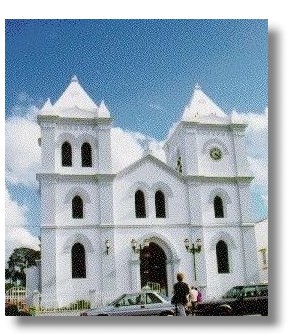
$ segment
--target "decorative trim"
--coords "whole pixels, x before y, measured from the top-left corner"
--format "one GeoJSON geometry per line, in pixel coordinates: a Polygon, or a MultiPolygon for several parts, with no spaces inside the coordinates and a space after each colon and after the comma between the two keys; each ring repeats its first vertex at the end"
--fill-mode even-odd
{"type": "Polygon", "coordinates": [[[82,244],[84,247],[85,251],[92,253],[94,252],[94,249],[92,244],[88,237],[82,234],[78,233],[75,234],[70,236],[66,239],[66,240],[63,246],[63,253],[68,253],[70,252],[73,245],[74,244],[78,242],[82,244]]]}
{"type": "Polygon", "coordinates": [[[239,185],[242,183],[250,183],[255,178],[252,176],[213,176],[195,175],[186,175],[185,177],[184,175],[185,181],[200,182],[213,182],[232,183],[238,183],[239,185]]]}
{"type": "Polygon", "coordinates": [[[141,158],[127,167],[125,168],[117,174],[117,178],[120,178],[129,173],[133,170],[137,168],[141,165],[149,161],[156,164],[156,165],[164,170],[171,175],[172,175],[178,179],[178,180],[184,182],[183,175],[157,158],[149,154],[141,158]]]}
{"type": "Polygon", "coordinates": [[[46,126],[44,125],[48,123],[61,124],[66,124],[87,125],[95,125],[102,124],[109,125],[113,122],[113,118],[97,118],[99,117],[92,118],[62,117],[58,115],[46,115],[40,114],[38,115],[37,116],[37,123],[41,126],[46,126]]]}
{"type": "Polygon", "coordinates": [[[217,223],[209,225],[207,224],[195,224],[188,222],[189,223],[174,224],[176,223],[170,224],[151,224],[147,225],[133,224],[126,225],[124,224],[102,224],[80,225],[76,225],[71,223],[71,225],[42,225],[40,229],[75,229],[79,228],[84,229],[137,229],[142,228],[155,230],[157,228],[161,229],[162,228],[166,229],[181,228],[186,228],[190,229],[199,228],[209,229],[222,228],[239,228],[243,229],[249,227],[254,227],[254,224],[242,224],[238,221],[233,223],[217,223]]]}
{"type": "Polygon", "coordinates": [[[73,182],[77,182],[77,181],[81,182],[85,181],[88,182],[95,181],[93,182],[109,181],[113,181],[116,175],[117,174],[69,174],[63,175],[65,174],[51,173],[37,173],[36,176],[37,181],[56,181],[56,182],[60,181],[64,181],[69,182],[69,181],[73,182]]]}
{"type": "Polygon", "coordinates": [[[64,199],[64,203],[66,204],[70,204],[73,198],[78,195],[79,196],[83,199],[83,204],[89,203],[91,202],[90,197],[87,191],[81,187],[74,187],[70,189],[69,190],[64,199]]]}
{"type": "Polygon", "coordinates": [[[127,191],[128,197],[130,198],[134,198],[136,191],[141,190],[144,194],[145,198],[148,198],[149,196],[150,190],[151,190],[149,185],[145,182],[141,181],[137,181],[131,185],[127,191]]]}
{"type": "Polygon", "coordinates": [[[155,196],[156,191],[160,190],[161,191],[162,191],[165,197],[173,197],[173,192],[170,186],[164,182],[161,181],[154,183],[151,188],[152,191],[155,196]]]}
{"type": "Polygon", "coordinates": [[[213,204],[214,202],[215,197],[218,196],[224,201],[223,205],[226,205],[227,203],[231,203],[231,199],[228,193],[223,189],[219,188],[214,188],[216,189],[212,189],[209,195],[209,198],[208,203],[213,204]]]}
{"type": "MultiPolygon", "coordinates": [[[[237,249],[236,242],[235,244],[234,239],[229,233],[221,231],[217,233],[210,239],[209,246],[209,250],[215,250],[216,245],[220,240],[224,241],[227,245],[229,247],[232,249],[237,249]]],[[[228,252],[229,254],[229,250],[228,248],[228,252]]]]}

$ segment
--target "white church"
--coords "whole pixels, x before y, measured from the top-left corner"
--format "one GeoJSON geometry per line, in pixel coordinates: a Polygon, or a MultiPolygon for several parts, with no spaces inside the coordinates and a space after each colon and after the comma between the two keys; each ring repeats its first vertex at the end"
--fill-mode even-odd
{"type": "Polygon", "coordinates": [[[219,296],[235,285],[259,282],[257,251],[254,225],[251,220],[250,185],[253,178],[249,169],[245,147],[245,129],[247,125],[240,122],[234,114],[227,116],[197,85],[190,101],[177,125],[171,129],[164,145],[167,163],[162,162],[146,149],[142,158],[117,173],[113,173],[111,159],[111,136],[112,118],[104,102],[98,105],[88,96],[74,75],[67,88],[53,106],[49,99],[38,114],[37,121],[41,128],[40,138],[42,166],[37,178],[40,185],[41,207],[41,264],[39,268],[39,289],[43,305],[61,306],[77,300],[90,300],[93,306],[103,304],[125,292],[139,291],[143,287],[148,285],[170,296],[178,271],[183,272],[187,283],[197,286],[206,298],[219,296]]]}

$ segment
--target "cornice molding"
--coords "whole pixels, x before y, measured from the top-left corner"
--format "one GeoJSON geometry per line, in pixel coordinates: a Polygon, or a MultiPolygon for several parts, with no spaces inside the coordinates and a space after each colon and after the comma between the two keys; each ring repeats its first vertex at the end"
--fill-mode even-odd
{"type": "Polygon", "coordinates": [[[49,173],[37,173],[36,176],[37,181],[49,181],[51,182],[56,181],[54,182],[61,181],[69,181],[73,182],[77,181],[81,182],[85,181],[94,182],[109,181],[113,181],[116,175],[117,174],[69,174],[49,173]]]}
{"type": "Polygon", "coordinates": [[[83,225],[67,225],[63,226],[57,225],[45,225],[41,226],[41,229],[63,229],[70,230],[76,229],[77,231],[80,229],[91,229],[95,230],[100,229],[139,229],[139,228],[155,230],[155,234],[157,229],[162,228],[166,229],[185,228],[203,228],[207,229],[224,228],[242,228],[253,227],[256,225],[250,222],[248,223],[242,223],[237,221],[237,222],[224,223],[220,224],[219,223],[215,224],[214,223],[210,224],[198,224],[200,223],[195,224],[191,223],[171,224],[151,224],[147,225],[133,224],[107,224],[87,225],[89,224],[83,225]]]}
{"type": "Polygon", "coordinates": [[[92,118],[84,118],[62,117],[58,115],[46,115],[41,114],[37,115],[37,123],[41,126],[46,126],[46,124],[55,124],[53,125],[59,124],[80,125],[109,125],[113,122],[113,118],[96,118],[98,117],[92,118]]]}
{"type": "Polygon", "coordinates": [[[193,182],[197,183],[206,182],[213,182],[232,183],[240,183],[238,184],[245,183],[250,183],[255,178],[252,176],[214,176],[194,175],[186,175],[185,177],[184,175],[185,181],[188,181],[189,183],[193,182]]]}
{"type": "Polygon", "coordinates": [[[248,125],[247,124],[237,123],[204,123],[198,122],[184,121],[180,121],[176,126],[172,134],[166,140],[163,146],[164,149],[168,147],[173,139],[179,132],[182,128],[188,129],[187,130],[187,132],[195,135],[196,134],[198,129],[216,129],[225,132],[230,131],[235,135],[244,135],[244,132],[248,125]]]}

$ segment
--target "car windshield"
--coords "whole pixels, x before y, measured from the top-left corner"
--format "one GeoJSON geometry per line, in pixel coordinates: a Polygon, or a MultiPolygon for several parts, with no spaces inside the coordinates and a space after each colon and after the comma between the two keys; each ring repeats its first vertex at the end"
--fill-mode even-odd
{"type": "Polygon", "coordinates": [[[164,294],[160,293],[157,294],[166,301],[170,301],[172,299],[170,298],[164,294]]]}
{"type": "Polygon", "coordinates": [[[115,300],[107,304],[110,306],[114,305],[119,303],[119,302],[125,295],[124,294],[122,295],[115,300]]]}
{"type": "Polygon", "coordinates": [[[120,297],[108,304],[110,306],[118,306],[116,307],[122,306],[126,306],[142,304],[160,303],[163,301],[158,297],[160,297],[166,301],[170,301],[169,297],[165,295],[160,293],[156,294],[152,292],[148,292],[150,293],[130,294],[124,294],[120,296],[120,297]]]}
{"type": "Polygon", "coordinates": [[[241,294],[242,289],[243,291],[243,286],[237,286],[232,288],[225,294],[224,294],[222,298],[236,298],[240,296],[241,294]]]}

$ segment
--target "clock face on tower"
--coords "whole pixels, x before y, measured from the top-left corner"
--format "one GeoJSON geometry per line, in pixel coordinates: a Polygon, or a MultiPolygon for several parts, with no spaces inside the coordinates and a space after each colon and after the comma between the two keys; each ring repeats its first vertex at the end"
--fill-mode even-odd
{"type": "Polygon", "coordinates": [[[222,153],[220,149],[216,147],[215,147],[211,149],[210,152],[210,157],[214,160],[220,160],[222,157],[222,153]]]}

